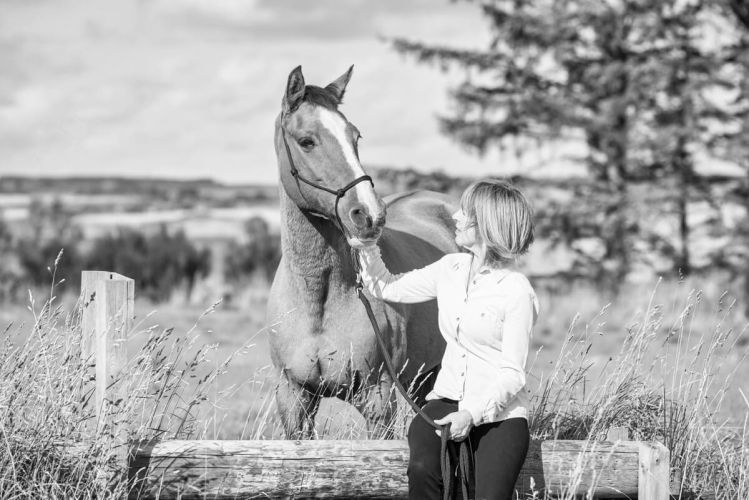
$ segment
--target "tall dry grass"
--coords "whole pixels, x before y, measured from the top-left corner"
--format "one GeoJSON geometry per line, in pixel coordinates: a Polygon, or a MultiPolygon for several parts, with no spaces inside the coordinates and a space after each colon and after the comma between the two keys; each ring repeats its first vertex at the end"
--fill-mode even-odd
{"type": "MultiPolygon", "coordinates": [[[[717,304],[704,304],[702,291],[690,289],[676,315],[665,315],[664,306],[655,301],[656,287],[640,314],[633,316],[625,332],[605,332],[607,306],[587,324],[580,324],[577,315],[570,326],[553,368],[537,380],[535,390],[537,394],[530,423],[533,437],[544,439],[583,439],[593,449],[611,427],[626,427],[632,440],[658,440],[670,450],[672,483],[671,492],[683,495],[712,494],[721,499],[749,498],[749,435],[747,431],[749,403],[736,382],[737,370],[746,368],[746,326],[736,332],[727,321],[736,304],[721,293],[717,304]],[[600,356],[593,362],[591,351],[596,340],[613,333],[620,344],[618,351],[601,362],[600,356]],[[723,411],[727,395],[743,398],[743,411],[729,416],[723,411]],[[704,315],[713,315],[712,327],[706,328],[704,315]]],[[[587,459],[584,455],[580,460],[581,474],[570,478],[565,497],[570,497],[579,483],[587,459]]]]}
{"type": "MultiPolygon", "coordinates": [[[[572,439],[585,441],[588,449],[593,450],[612,427],[625,427],[631,440],[660,441],[670,450],[671,491],[688,499],[702,494],[720,499],[749,498],[749,402],[741,387],[749,371],[746,361],[748,325],[727,292],[710,289],[708,301],[698,282],[680,281],[663,286],[659,283],[646,294],[632,293],[641,303],[638,312],[630,310],[628,319],[614,321],[615,325],[627,324],[622,330],[607,325],[611,313],[624,314],[610,303],[583,321],[577,314],[567,327],[561,346],[552,344],[553,354],[544,356],[539,351],[530,356],[528,371],[534,374],[527,383],[534,394],[530,422],[533,437],[539,439],[572,439]],[[532,364],[550,359],[554,360],[549,367],[540,369],[532,364]]],[[[404,438],[413,414],[404,402],[397,398],[398,402],[394,420],[374,422],[370,438],[404,438]]],[[[327,438],[356,439],[366,436],[361,419],[354,425],[337,427],[331,431],[324,423],[317,426],[327,438]]],[[[591,456],[581,455],[575,475],[555,498],[574,498],[591,456]]],[[[569,301],[589,307],[595,294],[587,290],[570,294],[569,301]]],[[[272,408],[265,406],[265,421],[274,421],[272,408]]],[[[348,394],[356,402],[363,403],[361,394],[348,394]]],[[[536,498],[551,498],[542,491],[536,498]]]]}
{"type": "MultiPolygon", "coordinates": [[[[582,439],[593,449],[611,426],[628,428],[632,439],[659,440],[670,449],[674,492],[713,492],[719,499],[749,498],[749,435],[747,431],[749,401],[736,383],[737,371],[746,366],[746,331],[736,330],[727,319],[736,306],[721,294],[716,303],[706,304],[702,293],[693,289],[680,301],[673,298],[670,312],[651,294],[623,332],[607,331],[606,317],[616,305],[608,306],[585,321],[575,318],[569,326],[562,345],[553,347],[552,364],[542,369],[532,366],[540,353],[531,356],[529,370],[539,375],[528,380],[535,396],[530,424],[534,437],[546,439],[582,439]],[[593,346],[602,340],[620,348],[603,359],[593,346]],[[723,410],[729,400],[734,411],[728,416],[723,410]]],[[[38,305],[31,296],[29,306],[32,324],[8,326],[0,341],[0,498],[120,498],[130,486],[115,473],[118,450],[107,437],[111,430],[98,425],[94,416],[90,360],[80,359],[80,310],[77,304],[67,312],[57,303],[53,288],[47,301],[38,305]]],[[[135,326],[128,368],[115,383],[125,384],[128,398],[111,407],[110,420],[125,425],[130,439],[214,438],[229,426],[234,438],[259,439],[280,437],[282,432],[272,396],[277,381],[270,366],[257,367],[242,375],[242,382],[218,389],[217,380],[231,368],[232,356],[222,362],[210,358],[211,347],[201,345],[193,329],[184,332],[135,326]],[[219,405],[248,404],[244,418],[227,422],[216,417],[219,405]]],[[[334,412],[338,420],[318,418],[317,437],[362,438],[362,417],[352,412],[334,412]]],[[[395,418],[380,422],[368,437],[404,437],[412,415],[402,402],[395,407],[395,418]]],[[[587,457],[580,457],[580,475],[570,478],[564,497],[570,498],[580,481],[587,457]]],[[[351,399],[364,405],[363,394],[351,394],[351,399]]],[[[245,343],[236,350],[237,356],[251,347],[245,343]]]]}
{"type": "Polygon", "coordinates": [[[215,366],[206,356],[212,347],[196,345],[198,337],[192,331],[175,333],[173,329],[135,328],[130,337],[140,346],[131,354],[125,371],[111,384],[124,386],[128,397],[107,406],[105,419],[96,419],[92,359],[83,359],[81,352],[81,308],[79,302],[67,313],[57,302],[53,287],[49,298],[40,304],[30,295],[29,309],[33,324],[11,324],[3,332],[0,344],[0,498],[89,499],[123,498],[127,496],[129,485],[118,460],[125,444],[113,439],[115,427],[125,429],[127,440],[174,439],[203,438],[209,421],[202,419],[200,407],[207,401],[216,401],[215,380],[228,367],[229,359],[215,366]]]}

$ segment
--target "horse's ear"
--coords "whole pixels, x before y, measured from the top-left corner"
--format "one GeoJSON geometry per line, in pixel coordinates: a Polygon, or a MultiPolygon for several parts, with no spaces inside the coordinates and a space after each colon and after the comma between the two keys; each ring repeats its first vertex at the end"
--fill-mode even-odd
{"type": "Polygon", "coordinates": [[[305,93],[305,81],[302,72],[301,64],[295,68],[289,75],[283,101],[283,108],[284,112],[292,112],[301,102],[305,93]]]}
{"type": "Polygon", "coordinates": [[[353,64],[346,72],[337,79],[324,88],[329,91],[335,96],[339,104],[340,104],[343,98],[345,91],[347,85],[352,75],[353,69],[353,64]]]}

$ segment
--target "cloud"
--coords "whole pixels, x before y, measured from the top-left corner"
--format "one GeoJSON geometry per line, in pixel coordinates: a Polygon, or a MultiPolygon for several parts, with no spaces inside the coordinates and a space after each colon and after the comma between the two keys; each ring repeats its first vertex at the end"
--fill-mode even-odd
{"type": "Polygon", "coordinates": [[[463,13],[468,11],[457,6],[448,6],[454,11],[445,13],[448,4],[431,0],[383,0],[379,1],[363,0],[317,0],[313,2],[306,0],[159,0],[148,4],[153,15],[162,16],[181,25],[181,29],[206,33],[213,37],[261,39],[270,42],[278,40],[344,40],[371,39],[387,30],[388,25],[399,20],[405,20],[408,24],[407,33],[430,28],[436,19],[443,17],[459,25],[462,16],[455,17],[455,11],[463,13]],[[414,27],[414,19],[418,19],[418,26],[414,27]]]}
{"type": "Polygon", "coordinates": [[[309,83],[328,84],[354,62],[356,67],[343,110],[363,132],[362,159],[367,164],[437,167],[463,172],[479,168],[496,169],[497,158],[476,159],[438,133],[435,115],[447,109],[446,86],[462,76],[439,73],[402,58],[375,37],[378,33],[405,34],[417,39],[446,36],[460,43],[481,43],[475,7],[431,0],[370,2],[238,0],[122,0],[115,3],[68,0],[57,2],[12,3],[0,21],[0,172],[141,175],[199,177],[212,176],[228,182],[276,182],[273,126],[288,72],[301,63],[309,83]]]}
{"type": "Polygon", "coordinates": [[[339,2],[343,8],[334,8],[331,2],[322,0],[317,2],[275,2],[228,0],[218,2],[209,0],[161,0],[150,5],[152,15],[165,19],[176,24],[182,33],[202,33],[212,38],[227,39],[237,38],[261,40],[272,42],[278,40],[297,39],[351,39],[371,36],[372,27],[371,18],[362,14],[366,12],[359,8],[357,13],[356,2],[339,2]]]}

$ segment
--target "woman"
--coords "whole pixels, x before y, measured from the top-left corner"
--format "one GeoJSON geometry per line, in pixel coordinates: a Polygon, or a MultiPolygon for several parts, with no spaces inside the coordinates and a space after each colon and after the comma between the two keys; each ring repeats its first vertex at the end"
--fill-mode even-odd
{"type": "MultiPolygon", "coordinates": [[[[450,439],[457,442],[468,439],[474,462],[476,499],[509,499],[513,497],[514,486],[528,449],[529,433],[527,421],[529,398],[525,385],[525,367],[531,331],[538,314],[538,301],[528,279],[516,269],[516,257],[526,252],[534,238],[532,211],[526,199],[517,188],[499,180],[480,180],[468,187],[461,197],[461,209],[452,215],[456,223],[456,243],[469,252],[448,254],[438,261],[423,268],[392,276],[381,259],[379,246],[373,245],[359,249],[362,281],[374,296],[386,301],[412,303],[438,299],[440,332],[447,343],[440,370],[423,410],[440,425],[450,423],[450,439]]],[[[435,431],[423,418],[416,415],[408,431],[410,454],[408,470],[409,498],[423,500],[441,498],[440,443],[439,431],[435,431]]]]}

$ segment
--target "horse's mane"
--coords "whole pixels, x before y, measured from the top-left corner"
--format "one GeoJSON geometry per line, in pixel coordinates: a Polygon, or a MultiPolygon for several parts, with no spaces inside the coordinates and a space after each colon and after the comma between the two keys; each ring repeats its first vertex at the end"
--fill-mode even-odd
{"type": "Polygon", "coordinates": [[[312,85],[307,85],[305,88],[305,92],[303,100],[305,102],[325,107],[326,108],[335,111],[340,103],[337,97],[330,91],[324,88],[312,85]]]}

